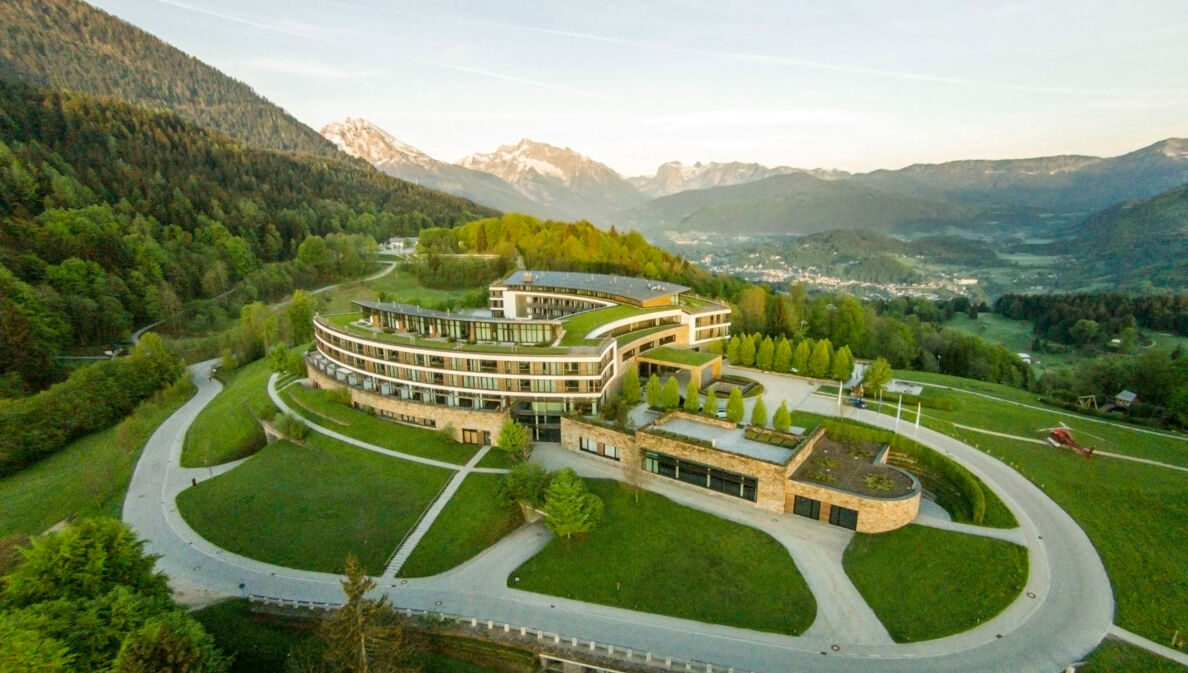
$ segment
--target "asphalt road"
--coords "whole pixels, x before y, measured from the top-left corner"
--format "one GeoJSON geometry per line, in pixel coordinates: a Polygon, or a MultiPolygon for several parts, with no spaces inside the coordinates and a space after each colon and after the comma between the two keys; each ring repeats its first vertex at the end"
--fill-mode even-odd
{"type": "MultiPolygon", "coordinates": [[[[1013,673],[1053,673],[1084,657],[1111,629],[1114,602],[1105,570],[1086,535],[1049,497],[1009,467],[952,438],[921,427],[918,439],[963,463],[995,490],[1020,521],[1020,531],[1030,551],[1030,573],[1024,595],[996,618],[960,635],[914,644],[854,644],[815,630],[801,637],[782,636],[629,611],[518,591],[504,586],[505,575],[547,543],[548,533],[540,526],[526,526],[460,567],[436,577],[384,583],[379,588],[396,606],[453,613],[530,627],[587,641],[592,640],[665,656],[700,661],[741,671],[941,672],[974,671],[1013,673]]],[[[338,602],[343,599],[338,576],[272,566],[229,553],[202,539],[180,518],[173,499],[195,479],[211,478],[209,470],[178,468],[184,432],[221,386],[206,377],[212,361],[191,367],[200,391],[154,432],[135,471],[125,503],[124,518],[147,543],[147,551],[161,555],[158,566],[165,574],[228,596],[253,594],[305,601],[338,602]]],[[[800,408],[826,414],[836,413],[836,405],[822,398],[804,397],[800,408]]],[[[863,422],[890,427],[895,420],[869,411],[845,410],[863,422]]],[[[911,435],[913,428],[905,423],[900,432],[911,435]]],[[[785,382],[770,380],[769,391],[785,382]]]]}

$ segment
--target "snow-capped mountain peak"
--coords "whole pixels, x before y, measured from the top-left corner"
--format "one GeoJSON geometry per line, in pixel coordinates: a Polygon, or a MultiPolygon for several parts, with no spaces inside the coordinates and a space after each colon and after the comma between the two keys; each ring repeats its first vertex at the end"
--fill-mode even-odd
{"type": "Polygon", "coordinates": [[[376,125],[364,119],[348,117],[344,121],[329,123],[321,129],[320,133],[348,154],[360,158],[377,167],[393,164],[412,164],[427,168],[440,163],[420,150],[397,139],[376,125]]]}

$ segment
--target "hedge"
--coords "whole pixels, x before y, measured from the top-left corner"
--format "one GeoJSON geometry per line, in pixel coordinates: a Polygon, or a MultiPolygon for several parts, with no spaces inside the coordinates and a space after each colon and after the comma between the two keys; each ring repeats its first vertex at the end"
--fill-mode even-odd
{"type": "Polygon", "coordinates": [[[907,457],[909,461],[894,461],[896,465],[912,473],[919,478],[924,488],[936,495],[937,503],[951,513],[955,521],[982,524],[985,517],[986,507],[986,496],[977,478],[959,464],[916,442],[893,432],[851,422],[824,420],[823,424],[828,435],[835,439],[848,439],[890,445],[892,450],[907,457]]]}
{"type": "Polygon", "coordinates": [[[66,380],[32,396],[0,402],[0,476],[11,474],[63,448],[76,438],[114,425],[130,413],[137,404],[176,381],[184,368],[156,334],[145,335],[129,357],[99,362],[77,370],[66,380]]]}

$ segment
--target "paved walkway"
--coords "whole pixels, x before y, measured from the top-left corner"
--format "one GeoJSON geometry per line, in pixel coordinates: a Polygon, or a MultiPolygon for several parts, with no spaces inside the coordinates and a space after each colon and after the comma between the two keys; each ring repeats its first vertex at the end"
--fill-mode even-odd
{"type": "MultiPolygon", "coordinates": [[[[1031,556],[1027,593],[994,619],[968,632],[937,640],[911,644],[853,643],[826,631],[827,617],[801,638],[763,633],[617,609],[524,592],[504,586],[503,577],[547,543],[549,535],[538,526],[525,526],[459,568],[434,577],[381,583],[377,591],[388,594],[395,605],[513,623],[647,652],[766,672],[916,672],[968,670],[1010,673],[1046,673],[1062,669],[1091,651],[1111,627],[1113,603],[1104,569],[1086,536],[1064,512],[1041,491],[1005,465],[952,438],[921,428],[919,439],[962,462],[995,489],[1019,520],[1031,556]]],[[[210,478],[207,470],[185,470],[177,467],[186,428],[222,386],[206,378],[212,361],[192,367],[199,390],[195,396],[158,428],[147,444],[131,481],[123,516],[147,542],[146,551],[162,555],[157,566],[167,574],[230,596],[252,594],[308,601],[341,602],[339,576],[284,568],[233,555],[201,538],[180,518],[173,500],[192,478],[210,478]]],[[[805,410],[833,413],[836,405],[806,397],[805,410]]],[[[856,416],[864,422],[885,426],[895,420],[864,411],[856,416]]],[[[807,552],[793,552],[799,566],[807,552]]],[[[861,637],[872,635],[866,628],[854,630],[861,637]]]]}
{"type": "Polygon", "coordinates": [[[407,536],[399,545],[383,574],[384,579],[392,579],[396,577],[404,564],[462,484],[467,475],[474,471],[476,466],[493,447],[488,445],[481,448],[462,469],[458,470],[435,500],[430,505],[407,536]]]}

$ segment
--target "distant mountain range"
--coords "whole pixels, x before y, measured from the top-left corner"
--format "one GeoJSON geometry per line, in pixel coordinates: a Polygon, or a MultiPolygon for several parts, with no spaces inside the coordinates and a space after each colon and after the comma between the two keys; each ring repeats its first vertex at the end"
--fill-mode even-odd
{"type": "Polygon", "coordinates": [[[651,235],[667,230],[715,233],[746,232],[758,235],[804,235],[838,228],[932,235],[956,230],[980,234],[1052,233],[1050,229],[1121,201],[1147,197],[1188,182],[1188,140],[1169,139],[1119,157],[1062,156],[1014,160],[966,161],[919,165],[862,174],[737,162],[684,164],[674,161],[660,165],[655,175],[624,178],[609,167],[575,151],[527,139],[486,154],[473,154],[453,164],[438,160],[402,142],[365,120],[350,119],[324,127],[322,133],[350,155],[363,158],[387,173],[507,211],[558,219],[588,219],[598,224],[634,228],[651,235]]]}

